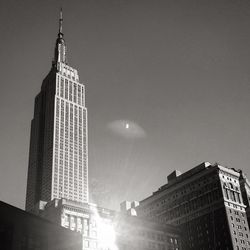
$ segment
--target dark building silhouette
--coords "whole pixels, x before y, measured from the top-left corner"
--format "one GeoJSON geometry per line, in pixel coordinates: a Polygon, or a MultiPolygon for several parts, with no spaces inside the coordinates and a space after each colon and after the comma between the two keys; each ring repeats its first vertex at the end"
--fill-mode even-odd
{"type": "Polygon", "coordinates": [[[168,176],[168,183],[160,188],[149,197],[140,202],[140,205],[136,207],[136,211],[139,217],[144,218],[148,218],[156,222],[174,225],[179,227],[182,235],[182,239],[183,249],[188,250],[194,249],[205,250],[210,249],[231,250],[235,249],[250,250],[250,238],[249,229],[247,221],[246,206],[244,203],[240,186],[240,175],[239,171],[218,165],[212,165],[209,163],[204,163],[182,174],[176,171],[168,176]]]}
{"type": "Polygon", "coordinates": [[[22,210],[0,201],[0,249],[3,250],[82,250],[82,240],[81,235],[70,231],[64,228],[54,224],[40,217],[22,210]]]}

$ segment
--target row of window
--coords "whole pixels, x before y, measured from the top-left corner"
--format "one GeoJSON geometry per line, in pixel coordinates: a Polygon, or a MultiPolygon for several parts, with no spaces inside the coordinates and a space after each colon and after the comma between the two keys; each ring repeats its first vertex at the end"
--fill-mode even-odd
{"type": "Polygon", "coordinates": [[[86,195],[85,188],[87,191],[87,153],[86,136],[82,136],[86,133],[86,119],[82,119],[86,116],[85,110],[81,107],[72,104],[57,97],[56,100],[56,115],[55,113],[56,120],[54,158],[54,197],[76,199],[81,201],[86,200],[86,195]],[[60,186],[64,188],[59,189],[60,186]]]}
{"type": "Polygon", "coordinates": [[[59,77],[58,75],[58,78],[56,86],[56,95],[67,100],[75,103],[82,106],[85,106],[85,92],[84,85],[74,82],[64,78],[65,77],[59,77]]]}

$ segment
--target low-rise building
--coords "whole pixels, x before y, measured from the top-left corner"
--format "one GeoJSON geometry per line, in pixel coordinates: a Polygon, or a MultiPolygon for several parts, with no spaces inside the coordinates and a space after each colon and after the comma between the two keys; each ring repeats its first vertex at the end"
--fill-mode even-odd
{"type": "Polygon", "coordinates": [[[180,250],[181,248],[180,232],[176,227],[170,226],[162,225],[132,216],[126,215],[88,203],[84,203],[63,199],[56,199],[46,204],[41,214],[52,222],[67,228],[73,231],[80,233],[82,237],[83,246],[83,250],[130,250],[134,249],[139,250],[180,250]]]}
{"type": "Polygon", "coordinates": [[[82,240],[81,235],[70,231],[45,219],[0,201],[0,249],[3,250],[82,250],[82,240]]]}
{"type": "Polygon", "coordinates": [[[52,201],[47,203],[44,208],[44,211],[40,212],[42,216],[59,225],[66,228],[79,233],[81,235],[83,243],[83,249],[89,249],[87,250],[97,249],[101,249],[107,247],[109,247],[114,244],[113,220],[115,216],[115,211],[99,207],[95,204],[78,202],[62,198],[63,199],[55,199],[52,201]],[[105,236],[107,239],[106,241],[105,236]]]}

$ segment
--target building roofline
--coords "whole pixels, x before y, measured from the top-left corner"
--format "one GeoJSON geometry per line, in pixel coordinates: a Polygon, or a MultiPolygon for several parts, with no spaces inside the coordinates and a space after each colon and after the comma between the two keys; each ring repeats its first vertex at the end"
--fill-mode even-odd
{"type": "MultiPolygon", "coordinates": [[[[218,169],[226,172],[230,174],[234,175],[238,177],[240,176],[239,172],[234,169],[223,166],[220,165],[216,163],[212,165],[210,162],[204,162],[184,173],[174,177],[167,183],[160,187],[157,191],[153,192],[150,196],[140,201],[140,203],[145,201],[149,199],[153,196],[157,194],[159,194],[168,189],[194,176],[199,174],[204,171],[211,170],[211,169],[218,170],[218,169]]],[[[171,175],[173,172],[170,174],[171,175]]]]}

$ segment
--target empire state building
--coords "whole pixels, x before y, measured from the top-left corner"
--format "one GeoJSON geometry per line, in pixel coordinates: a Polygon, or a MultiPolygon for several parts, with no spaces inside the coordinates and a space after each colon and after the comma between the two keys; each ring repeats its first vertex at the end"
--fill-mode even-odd
{"type": "Polygon", "coordinates": [[[61,11],[60,15],[58,35],[55,46],[54,58],[51,69],[43,81],[40,91],[35,99],[34,116],[31,123],[31,131],[27,185],[26,206],[26,210],[33,212],[39,207],[41,203],[45,203],[57,198],[65,198],[71,200],[82,202],[88,202],[88,156],[87,123],[87,110],[85,106],[85,88],[84,84],[80,83],[77,70],[68,65],[66,57],[66,46],[62,29],[62,24],[63,20],[61,11]]]}

